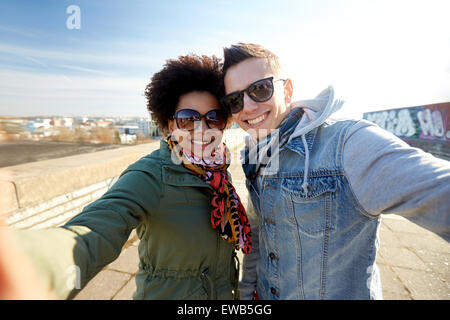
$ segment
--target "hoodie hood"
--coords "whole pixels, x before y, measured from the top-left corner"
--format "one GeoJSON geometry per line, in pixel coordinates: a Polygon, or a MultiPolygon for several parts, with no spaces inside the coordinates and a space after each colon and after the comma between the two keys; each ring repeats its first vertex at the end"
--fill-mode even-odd
{"type": "Polygon", "coordinates": [[[343,106],[343,101],[339,100],[334,100],[334,88],[331,86],[321,92],[316,98],[312,99],[298,101],[291,103],[291,109],[300,108],[304,110],[304,115],[291,135],[289,141],[299,136],[303,136],[310,131],[324,123],[326,119],[330,117],[332,113],[337,111],[343,106]]]}
{"type": "Polygon", "coordinates": [[[305,150],[305,160],[304,177],[302,185],[303,190],[306,196],[308,193],[309,157],[309,150],[305,135],[310,131],[316,128],[325,122],[326,119],[342,107],[344,101],[338,100],[334,101],[334,88],[331,86],[324,90],[314,99],[299,101],[291,104],[291,109],[299,107],[303,109],[304,114],[288,140],[288,144],[293,139],[301,135],[302,142],[305,150]]]}

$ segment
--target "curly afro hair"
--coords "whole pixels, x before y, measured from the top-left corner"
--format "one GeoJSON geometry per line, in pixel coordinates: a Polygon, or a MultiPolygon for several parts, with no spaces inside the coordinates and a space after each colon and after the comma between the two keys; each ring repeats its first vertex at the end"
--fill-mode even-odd
{"type": "Polygon", "coordinates": [[[172,119],[180,97],[185,94],[195,91],[205,91],[210,93],[220,101],[220,98],[224,96],[224,87],[220,59],[215,56],[209,57],[204,55],[200,56],[196,55],[181,56],[177,59],[173,59],[167,60],[162,70],[154,74],[150,83],[146,86],[145,93],[147,100],[147,107],[156,123],[166,135],[168,132],[168,120],[172,119]]]}

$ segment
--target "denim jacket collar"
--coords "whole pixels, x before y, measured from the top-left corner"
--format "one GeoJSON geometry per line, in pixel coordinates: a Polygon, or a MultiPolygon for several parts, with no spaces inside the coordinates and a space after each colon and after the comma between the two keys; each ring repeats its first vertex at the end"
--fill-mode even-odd
{"type": "MultiPolygon", "coordinates": [[[[300,136],[293,139],[284,145],[281,146],[280,151],[284,150],[286,148],[291,150],[297,153],[302,156],[305,156],[305,148],[301,138],[301,136],[300,136]]],[[[310,151],[311,152],[316,134],[318,129],[316,128],[306,134],[305,136],[309,152],[310,151]]]]}

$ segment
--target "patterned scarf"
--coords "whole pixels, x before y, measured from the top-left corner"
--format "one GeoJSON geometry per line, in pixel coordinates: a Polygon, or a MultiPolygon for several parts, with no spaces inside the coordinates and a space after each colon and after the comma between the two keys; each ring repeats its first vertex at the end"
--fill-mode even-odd
{"type": "Polygon", "coordinates": [[[214,192],[212,200],[211,223],[213,228],[217,229],[222,238],[230,243],[234,243],[236,250],[242,249],[243,253],[247,254],[251,252],[252,243],[250,226],[245,209],[235,189],[229,180],[227,172],[228,164],[226,160],[229,158],[229,151],[223,143],[216,154],[213,154],[215,161],[198,158],[184,151],[170,135],[166,140],[171,151],[175,153],[177,157],[185,167],[191,171],[213,188],[214,192]]]}

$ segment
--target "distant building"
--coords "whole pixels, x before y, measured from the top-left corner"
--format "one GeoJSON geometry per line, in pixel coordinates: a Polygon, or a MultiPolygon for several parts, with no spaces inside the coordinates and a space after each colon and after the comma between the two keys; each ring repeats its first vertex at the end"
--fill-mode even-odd
{"type": "Polygon", "coordinates": [[[142,119],[138,121],[137,124],[139,128],[139,129],[145,137],[149,137],[150,133],[150,120],[148,119],[142,119]]]}
{"type": "Polygon", "coordinates": [[[112,124],[112,122],[110,121],[97,121],[96,123],[97,127],[99,127],[106,128],[111,126],[112,124]]]}
{"type": "Polygon", "coordinates": [[[50,121],[50,125],[57,127],[61,127],[62,125],[62,120],[60,119],[54,119],[50,121]]]}
{"type": "Polygon", "coordinates": [[[450,102],[397,109],[386,110],[364,113],[363,118],[374,123],[397,136],[412,146],[420,148],[427,152],[431,153],[437,157],[450,161],[450,102]]]}
{"type": "Polygon", "coordinates": [[[88,118],[86,117],[77,116],[73,118],[74,121],[79,123],[83,123],[87,122],[88,118]]]}
{"type": "Polygon", "coordinates": [[[35,125],[34,127],[35,121],[31,120],[30,119],[27,123],[26,128],[27,131],[31,133],[33,133],[35,129],[35,125]]]}
{"type": "Polygon", "coordinates": [[[73,124],[73,119],[71,118],[65,117],[64,119],[63,117],[63,122],[65,127],[70,128],[72,128],[73,124]]]}
{"type": "Polygon", "coordinates": [[[136,142],[137,138],[138,137],[134,134],[119,134],[120,139],[120,143],[123,144],[132,144],[136,142]]]}
{"type": "Polygon", "coordinates": [[[33,123],[35,129],[50,129],[52,126],[51,121],[53,120],[49,119],[39,119],[33,123]]]}
{"type": "Polygon", "coordinates": [[[139,126],[136,124],[127,124],[125,125],[117,125],[114,127],[118,130],[119,134],[136,135],[139,130],[139,126]]]}

